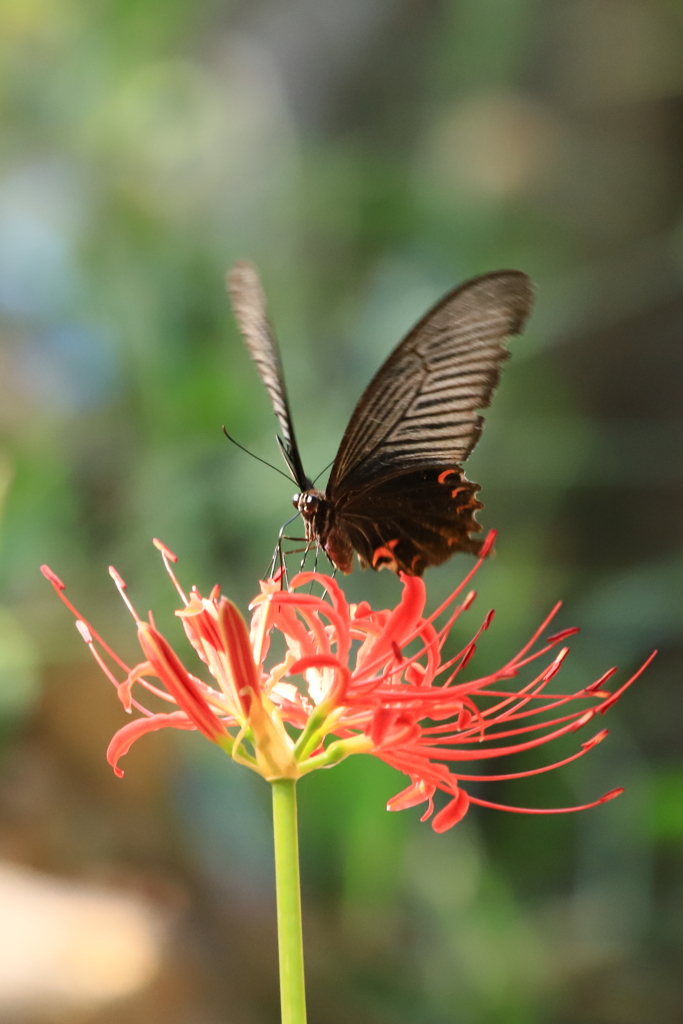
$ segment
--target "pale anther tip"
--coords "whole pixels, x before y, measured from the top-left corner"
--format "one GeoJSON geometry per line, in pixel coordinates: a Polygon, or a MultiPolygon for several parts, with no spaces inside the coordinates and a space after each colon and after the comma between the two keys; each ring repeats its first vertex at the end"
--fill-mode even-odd
{"type": "Polygon", "coordinates": [[[153,538],[153,545],[166,557],[175,564],[178,560],[177,556],[160,540],[157,538],[153,538]]]}
{"type": "Polygon", "coordinates": [[[77,629],[84,640],[88,644],[93,643],[93,639],[89,629],[87,625],[83,620],[77,619],[75,624],[77,629]]]}
{"type": "Polygon", "coordinates": [[[114,581],[118,587],[122,589],[126,589],[127,585],[118,572],[113,566],[109,566],[108,570],[110,576],[114,581]]]}
{"type": "Polygon", "coordinates": [[[40,570],[44,577],[57,589],[61,591],[66,589],[65,585],[57,575],[45,564],[40,566],[40,570]]]}
{"type": "Polygon", "coordinates": [[[609,730],[603,729],[588,740],[581,744],[582,749],[589,750],[595,747],[605,739],[609,733],[609,730]]]}
{"type": "Polygon", "coordinates": [[[572,725],[570,731],[577,731],[589,722],[591,721],[595,714],[595,709],[590,709],[578,718],[576,720],[572,725]]]}

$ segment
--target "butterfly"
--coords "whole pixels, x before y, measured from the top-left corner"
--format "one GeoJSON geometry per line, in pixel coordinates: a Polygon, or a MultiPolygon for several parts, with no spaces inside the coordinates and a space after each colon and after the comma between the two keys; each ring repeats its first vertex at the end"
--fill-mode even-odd
{"type": "Polygon", "coordinates": [[[326,489],[319,491],[305,473],[293,427],[278,343],[268,318],[264,292],[255,266],[240,260],[226,276],[236,322],[269,395],[282,434],[277,439],[298,491],[292,502],[304,521],[306,542],[322,546],[331,562],[345,574],[352,571],[354,549],[362,566],[421,576],[427,567],[442,563],[458,551],[476,553],[483,547],[475,512],[484,506],[475,496],[481,487],[467,479],[461,467],[482,434],[483,418],[477,411],[488,406],[508,352],[504,343],[522,330],[533,305],[532,285],[525,274],[507,269],[477,277],[446,294],[409,332],[378,370],[356,405],[334,460],[326,489]]]}

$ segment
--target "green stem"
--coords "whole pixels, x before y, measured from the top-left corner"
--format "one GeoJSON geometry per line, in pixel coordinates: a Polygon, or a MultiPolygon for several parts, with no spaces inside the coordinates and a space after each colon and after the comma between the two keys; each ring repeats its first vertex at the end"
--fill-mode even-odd
{"type": "Polygon", "coordinates": [[[272,782],[278,933],[282,1024],[306,1024],[305,992],[297,824],[296,781],[292,779],[279,779],[272,782]]]}

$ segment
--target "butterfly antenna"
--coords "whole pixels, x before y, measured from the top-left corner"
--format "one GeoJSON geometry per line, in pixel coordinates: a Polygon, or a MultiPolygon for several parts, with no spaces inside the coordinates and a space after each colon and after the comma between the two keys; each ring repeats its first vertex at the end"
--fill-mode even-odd
{"type": "Polygon", "coordinates": [[[313,481],[314,486],[317,480],[333,465],[334,461],[333,460],[317,474],[313,481]]]}
{"type": "Polygon", "coordinates": [[[289,475],[262,458],[250,451],[244,446],[234,439],[228,432],[225,426],[222,427],[223,432],[227,439],[251,457],[264,464],[278,473],[286,479],[290,480],[289,475]]]}

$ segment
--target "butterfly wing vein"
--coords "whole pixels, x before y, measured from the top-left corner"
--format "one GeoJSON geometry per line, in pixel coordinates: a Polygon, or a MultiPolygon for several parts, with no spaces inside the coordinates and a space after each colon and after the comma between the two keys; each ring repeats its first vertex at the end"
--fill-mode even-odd
{"type": "Polygon", "coordinates": [[[328,494],[332,498],[390,470],[393,474],[423,467],[460,465],[468,457],[480,435],[483,420],[477,411],[487,407],[499,377],[500,365],[508,355],[504,342],[519,331],[530,309],[532,298],[529,278],[517,271],[504,271],[480,277],[449,294],[419,322],[384,363],[366,389],[349,422],[331,472],[328,494]]]}

